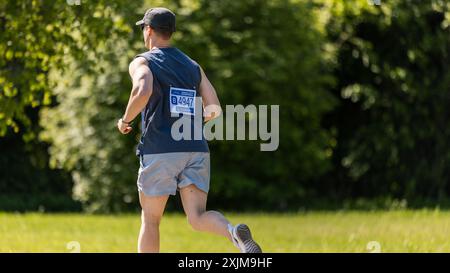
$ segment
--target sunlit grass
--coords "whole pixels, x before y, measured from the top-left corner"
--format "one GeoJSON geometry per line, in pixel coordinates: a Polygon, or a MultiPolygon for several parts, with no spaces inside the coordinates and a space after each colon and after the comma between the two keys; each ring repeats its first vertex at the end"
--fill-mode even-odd
{"type": "MultiPolygon", "coordinates": [[[[425,211],[357,212],[317,212],[302,214],[225,214],[234,223],[245,222],[251,227],[254,236],[266,252],[368,252],[367,245],[373,240],[380,244],[382,252],[450,252],[448,237],[450,233],[450,211],[425,211]]],[[[138,215],[94,215],[72,214],[22,214],[0,213],[0,252],[70,252],[66,244],[74,240],[80,243],[81,252],[135,252],[140,219],[138,215]]],[[[237,252],[236,248],[226,239],[216,235],[194,232],[188,224],[184,215],[178,214],[166,214],[161,224],[161,252],[237,252]]]]}

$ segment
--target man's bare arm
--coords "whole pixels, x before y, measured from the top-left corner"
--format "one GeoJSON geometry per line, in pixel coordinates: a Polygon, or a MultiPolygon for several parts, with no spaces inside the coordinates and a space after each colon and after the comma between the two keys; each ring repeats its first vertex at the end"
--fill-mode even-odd
{"type": "Polygon", "coordinates": [[[222,111],[219,100],[216,92],[213,86],[207,77],[202,68],[200,68],[202,78],[201,81],[199,91],[203,101],[205,121],[206,122],[213,119],[219,117],[222,111]]]}
{"type": "MultiPolygon", "coordinates": [[[[145,108],[152,93],[153,81],[153,76],[148,66],[147,62],[144,58],[138,57],[131,62],[129,68],[129,73],[131,77],[132,81],[132,88],[130,96],[127,107],[125,113],[122,118],[123,122],[130,122],[135,119],[138,114],[145,108]]],[[[127,126],[121,126],[118,123],[119,130],[123,133],[127,133],[131,131],[131,127],[127,126]]]]}

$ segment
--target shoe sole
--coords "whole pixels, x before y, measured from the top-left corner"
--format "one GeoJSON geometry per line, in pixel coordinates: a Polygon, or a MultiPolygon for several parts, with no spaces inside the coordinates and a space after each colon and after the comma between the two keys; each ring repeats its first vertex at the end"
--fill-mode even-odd
{"type": "Polygon", "coordinates": [[[253,239],[250,230],[248,226],[244,224],[239,224],[235,229],[235,236],[238,240],[238,242],[241,247],[241,249],[245,249],[245,253],[262,253],[262,251],[260,247],[253,239]]]}

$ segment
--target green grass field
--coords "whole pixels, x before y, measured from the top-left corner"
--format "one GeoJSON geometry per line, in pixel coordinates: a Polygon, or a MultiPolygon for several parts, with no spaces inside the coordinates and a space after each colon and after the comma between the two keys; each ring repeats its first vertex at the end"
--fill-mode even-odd
{"type": "MultiPolygon", "coordinates": [[[[369,252],[368,243],[374,241],[378,242],[382,252],[450,252],[450,243],[448,239],[450,232],[450,212],[435,210],[419,210],[421,211],[361,212],[319,212],[295,214],[225,214],[234,223],[245,222],[251,227],[255,237],[266,252],[369,252]]],[[[82,252],[134,252],[136,248],[136,240],[139,228],[139,215],[118,215],[48,214],[33,213],[25,214],[0,213],[0,252],[70,252],[66,245],[73,240],[79,242],[82,252]]],[[[238,252],[226,239],[217,236],[193,231],[182,214],[166,214],[161,224],[161,252],[238,252]]]]}

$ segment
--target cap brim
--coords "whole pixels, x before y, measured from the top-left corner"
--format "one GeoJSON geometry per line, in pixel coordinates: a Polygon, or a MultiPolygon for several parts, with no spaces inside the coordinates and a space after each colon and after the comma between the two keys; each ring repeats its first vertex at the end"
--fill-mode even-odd
{"type": "Polygon", "coordinates": [[[138,21],[137,20],[136,25],[141,25],[145,24],[143,19],[138,21]]]}

